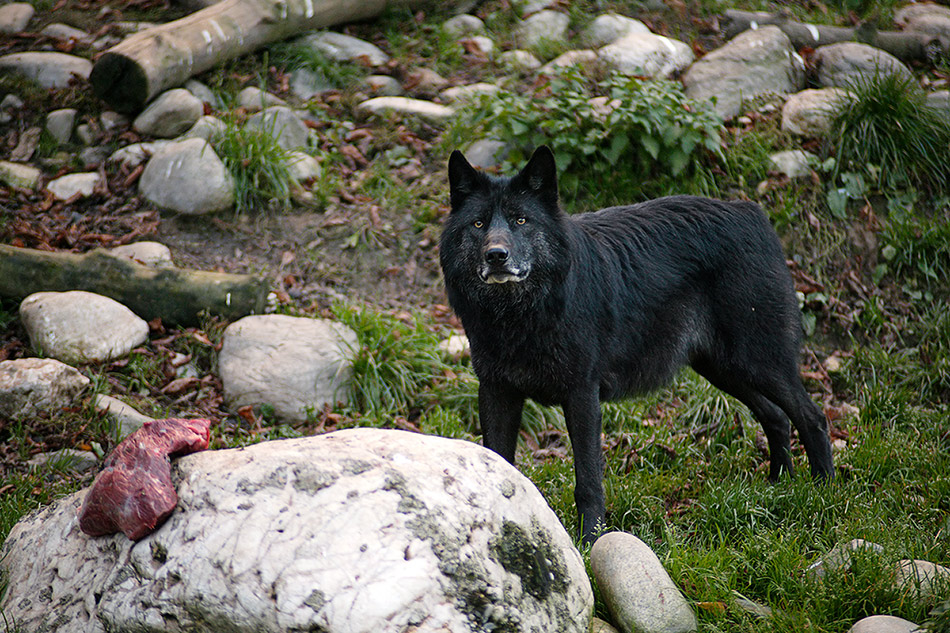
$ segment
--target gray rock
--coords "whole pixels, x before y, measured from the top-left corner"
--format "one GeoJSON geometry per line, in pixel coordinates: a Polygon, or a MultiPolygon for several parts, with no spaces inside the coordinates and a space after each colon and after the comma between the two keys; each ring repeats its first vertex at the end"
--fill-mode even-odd
{"type": "Polygon", "coordinates": [[[489,83],[480,82],[461,86],[456,86],[442,91],[440,95],[443,99],[449,102],[471,100],[479,96],[488,94],[489,95],[497,93],[499,89],[497,85],[489,83]]]}
{"type": "Polygon", "coordinates": [[[552,42],[565,42],[570,19],[568,15],[553,10],[542,10],[532,15],[526,19],[516,28],[515,37],[519,45],[529,48],[535,48],[547,41],[552,42]]]}
{"type": "Polygon", "coordinates": [[[443,124],[455,116],[455,111],[451,107],[438,104],[428,101],[403,97],[376,97],[358,104],[357,109],[367,113],[379,115],[389,113],[395,113],[400,115],[415,116],[435,124],[443,124]]]}
{"type": "Polygon", "coordinates": [[[407,82],[407,86],[411,86],[411,90],[415,93],[427,96],[433,96],[441,90],[447,88],[449,83],[448,80],[443,77],[432,69],[422,67],[414,70],[409,76],[407,82]]]}
{"type": "Polygon", "coordinates": [[[804,87],[803,63],[793,48],[787,36],[776,26],[767,26],[754,30],[747,30],[694,63],[684,74],[683,79],[687,95],[698,100],[716,99],[715,110],[727,121],[740,113],[743,101],[770,94],[787,94],[797,92],[804,87]]]}
{"type": "Polygon", "coordinates": [[[590,633],[618,633],[617,629],[605,621],[595,617],[592,620],[590,633]]]}
{"type": "Polygon", "coordinates": [[[395,78],[385,75],[372,75],[365,78],[364,83],[369,92],[373,95],[378,96],[402,96],[404,91],[401,85],[395,78]]]}
{"type": "Polygon", "coordinates": [[[219,97],[205,84],[194,79],[190,79],[184,84],[184,88],[201,101],[208,104],[214,109],[221,109],[223,105],[219,97]]]}
{"type": "Polygon", "coordinates": [[[908,68],[897,58],[884,51],[859,42],[843,42],[819,47],[815,51],[813,59],[818,70],[817,81],[820,86],[848,88],[855,83],[859,84],[870,80],[874,77],[890,74],[896,74],[907,80],[910,84],[915,84],[914,76],[908,68]]]}
{"type": "Polygon", "coordinates": [[[220,212],[231,208],[234,203],[234,184],[231,176],[211,146],[203,139],[194,138],[170,143],[157,150],[147,164],[139,181],[139,190],[151,203],[164,209],[191,215],[220,212]]]}
{"type": "Polygon", "coordinates": [[[503,66],[519,72],[529,72],[537,69],[541,67],[542,63],[536,56],[529,52],[524,50],[513,50],[502,53],[498,58],[499,63],[503,66]]]}
{"type": "Polygon", "coordinates": [[[108,250],[109,254],[119,258],[143,265],[159,268],[169,268],[174,266],[170,250],[163,244],[152,241],[142,241],[118,246],[108,250]]]}
{"type": "Polygon", "coordinates": [[[210,115],[205,115],[198,119],[190,129],[180,136],[178,140],[183,140],[191,138],[200,138],[210,142],[214,139],[223,135],[227,129],[227,125],[222,120],[210,115]]]}
{"type": "Polygon", "coordinates": [[[111,154],[108,161],[121,163],[129,167],[134,167],[146,161],[154,154],[163,149],[172,145],[174,141],[159,140],[159,141],[136,143],[120,148],[111,154]]]}
{"type": "Polygon", "coordinates": [[[517,7],[522,17],[527,17],[540,11],[554,7],[558,4],[556,0],[522,0],[517,3],[517,7]]]}
{"type": "Polygon", "coordinates": [[[473,15],[467,14],[462,14],[453,17],[445,21],[442,25],[442,30],[450,37],[458,38],[471,35],[484,33],[485,29],[485,24],[481,19],[473,15]]]}
{"type": "Polygon", "coordinates": [[[354,61],[363,62],[371,66],[378,66],[389,62],[389,56],[376,46],[368,42],[340,33],[328,31],[320,31],[295,40],[296,43],[311,47],[321,52],[332,59],[338,61],[354,61]]]}
{"type": "Polygon", "coordinates": [[[88,471],[98,466],[98,459],[95,454],[89,451],[65,448],[55,451],[37,454],[27,461],[27,465],[33,469],[50,468],[62,469],[80,473],[88,471]]]}
{"type": "Polygon", "coordinates": [[[850,93],[845,89],[833,88],[807,89],[793,95],[787,100],[782,109],[782,130],[794,134],[809,137],[820,137],[830,132],[831,122],[835,110],[845,100],[849,98],[850,93]]]}
{"type": "Polygon", "coordinates": [[[92,195],[96,187],[101,181],[101,175],[97,172],[84,172],[64,175],[47,183],[46,188],[49,191],[59,200],[67,200],[78,194],[82,197],[88,197],[92,195]]]}
{"type": "Polygon", "coordinates": [[[96,410],[110,417],[114,421],[113,434],[116,441],[123,439],[143,426],[146,422],[155,420],[139,412],[134,408],[119,400],[110,396],[99,394],[95,398],[94,406],[96,410]]]}
{"type": "Polygon", "coordinates": [[[507,156],[509,149],[508,145],[502,141],[490,139],[481,139],[474,142],[465,149],[465,156],[469,163],[476,167],[484,169],[499,166],[507,156]]]}
{"type": "Polygon", "coordinates": [[[87,80],[92,68],[92,63],[87,59],[56,52],[23,52],[0,56],[0,71],[11,71],[30,79],[45,89],[59,89],[67,87],[75,76],[82,80],[87,80]]]}
{"type": "Polygon", "coordinates": [[[195,124],[203,115],[203,103],[188,90],[181,88],[177,88],[162,93],[143,110],[133,122],[134,129],[144,134],[161,138],[173,138],[185,132],[195,124]]]}
{"type": "Polygon", "coordinates": [[[0,182],[9,186],[18,187],[29,189],[36,189],[39,185],[43,173],[38,169],[29,165],[7,161],[0,160],[0,182]]]}
{"type": "Polygon", "coordinates": [[[245,88],[240,91],[236,98],[238,106],[243,108],[250,112],[258,112],[268,107],[277,106],[286,106],[287,102],[272,94],[264,91],[256,87],[251,86],[245,88]]]}
{"type": "Polygon", "coordinates": [[[818,160],[817,156],[809,152],[802,150],[787,150],[773,154],[769,157],[770,169],[781,173],[791,179],[806,177],[812,173],[811,165],[818,160]]]}
{"type": "Polygon", "coordinates": [[[806,568],[806,576],[814,578],[823,578],[826,574],[840,572],[849,569],[852,563],[853,552],[860,550],[873,555],[878,555],[883,552],[883,547],[875,543],[859,539],[854,539],[849,542],[837,545],[806,568]]]}
{"type": "Polygon", "coordinates": [[[15,2],[0,6],[0,33],[16,33],[24,30],[35,13],[34,7],[28,3],[15,2]]]}
{"type": "Polygon", "coordinates": [[[304,123],[294,112],[291,108],[284,106],[271,106],[249,118],[245,124],[246,128],[264,131],[274,138],[278,145],[285,150],[304,148],[308,145],[309,130],[304,123]]]}
{"type": "Polygon", "coordinates": [[[578,49],[568,51],[558,56],[540,68],[542,73],[551,73],[560,68],[577,65],[586,66],[597,62],[598,56],[595,51],[587,49],[578,49]]]}
{"type": "Polygon", "coordinates": [[[109,131],[121,128],[124,128],[131,124],[128,117],[113,111],[107,111],[102,112],[99,117],[99,121],[104,131],[109,131]]]}
{"type": "Polygon", "coordinates": [[[615,624],[626,633],[684,633],[695,631],[697,627],[696,616],[651,549],[639,539],[632,535],[620,532],[603,534],[595,543],[590,553],[592,571],[615,624]]]}
{"type": "Polygon", "coordinates": [[[21,302],[19,312],[22,323],[29,336],[33,349],[67,363],[102,362],[126,356],[133,348],[147,341],[149,329],[147,323],[121,304],[107,297],[84,291],[42,292],[32,294],[21,302]]]}
{"type": "Polygon", "coordinates": [[[25,630],[55,633],[166,630],[170,621],[182,630],[363,633],[514,631],[589,632],[593,598],[582,560],[562,526],[532,483],[496,454],[470,442],[398,431],[362,428],[297,439],[265,442],[240,449],[200,451],[174,461],[172,477],[179,499],[178,507],[159,529],[135,543],[120,535],[91,538],[79,532],[76,514],[86,491],[74,494],[22,519],[11,531],[0,553],[0,567],[9,581],[0,609],[25,630]]]}
{"type": "Polygon", "coordinates": [[[591,48],[600,48],[628,35],[635,33],[650,33],[648,27],[638,20],[614,13],[609,13],[598,16],[580,33],[580,41],[585,45],[591,48]]]}
{"type": "Polygon", "coordinates": [[[88,147],[81,150],[78,157],[81,164],[87,169],[91,169],[96,168],[108,160],[110,148],[103,145],[88,147]]]}
{"type": "Polygon", "coordinates": [[[905,27],[911,20],[928,15],[934,15],[946,17],[950,17],[950,7],[948,7],[929,2],[922,2],[905,5],[894,12],[894,21],[898,26],[905,27]]]}
{"type": "Polygon", "coordinates": [[[248,316],[229,325],[225,332],[219,359],[219,371],[227,401],[232,408],[257,404],[270,404],[281,418],[298,421],[306,420],[308,407],[318,412],[325,404],[347,399],[346,391],[351,374],[350,356],[357,343],[356,333],[341,324],[326,320],[295,317],[284,315],[248,316]]]}
{"type": "Polygon", "coordinates": [[[485,57],[489,57],[493,55],[495,51],[495,45],[493,40],[487,36],[479,35],[474,35],[459,41],[471,52],[485,57]]]}
{"type": "Polygon", "coordinates": [[[17,95],[11,93],[7,93],[0,102],[0,110],[6,111],[18,109],[23,107],[24,103],[17,95]]]}
{"type": "Polygon", "coordinates": [[[849,629],[848,633],[913,633],[919,630],[918,625],[910,621],[895,616],[885,615],[876,615],[863,618],[857,622],[849,629]]]}
{"type": "Polygon", "coordinates": [[[292,93],[301,100],[306,101],[325,92],[335,87],[324,77],[306,68],[299,68],[292,71],[290,75],[289,86],[292,93]]]}
{"type": "Polygon", "coordinates": [[[599,49],[598,56],[610,68],[618,72],[629,75],[642,75],[665,78],[686,68],[693,62],[695,56],[691,48],[683,42],[650,33],[631,33],[599,49]]]}
{"type": "Polygon", "coordinates": [[[290,152],[287,157],[287,166],[290,172],[290,177],[297,182],[301,182],[319,179],[322,173],[322,169],[319,161],[314,157],[304,152],[295,150],[290,152]]]}
{"type": "Polygon", "coordinates": [[[925,560],[901,560],[895,564],[895,588],[899,591],[919,602],[927,602],[936,596],[943,595],[937,591],[945,591],[950,588],[950,568],[935,564],[925,560]]]}
{"type": "Polygon", "coordinates": [[[77,126],[75,132],[77,138],[85,145],[90,145],[96,141],[97,136],[97,132],[91,125],[83,123],[77,126]]]}
{"type": "Polygon", "coordinates": [[[7,419],[17,419],[31,417],[44,413],[54,414],[63,408],[75,405],[76,398],[90,383],[89,379],[72,367],[54,359],[25,358],[21,359],[0,361],[0,417],[7,419]]]}
{"type": "Polygon", "coordinates": [[[68,41],[73,40],[79,42],[86,42],[90,39],[90,35],[84,31],[68,25],[59,23],[53,23],[44,27],[40,32],[41,35],[62,41],[68,41]]]}
{"type": "Polygon", "coordinates": [[[944,115],[950,115],[950,91],[944,90],[939,90],[927,94],[926,101],[927,106],[939,112],[944,115]]]}
{"type": "MultiPolygon", "coordinates": [[[[945,43],[950,39],[950,14],[944,13],[932,13],[934,12],[912,17],[906,24],[905,30],[913,32],[923,33],[938,38],[945,43]]],[[[948,7],[940,7],[946,10],[948,7]]]]}

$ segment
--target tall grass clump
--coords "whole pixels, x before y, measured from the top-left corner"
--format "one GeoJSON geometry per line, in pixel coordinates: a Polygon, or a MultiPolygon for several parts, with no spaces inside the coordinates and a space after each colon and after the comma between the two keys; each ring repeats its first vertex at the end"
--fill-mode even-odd
{"type": "Polygon", "coordinates": [[[833,113],[831,127],[837,174],[853,172],[866,174],[884,191],[900,191],[910,187],[927,186],[941,189],[950,184],[950,117],[927,105],[925,94],[910,76],[893,73],[877,73],[871,76],[861,76],[853,80],[848,87],[852,96],[839,101],[833,113]]]}
{"type": "Polygon", "coordinates": [[[612,73],[599,80],[588,77],[578,67],[570,66],[559,70],[524,93],[505,90],[473,100],[463,114],[462,124],[467,134],[505,141],[512,149],[508,157],[509,167],[522,163],[538,145],[546,144],[554,151],[562,177],[562,188],[569,192],[584,183],[591,193],[612,190],[622,197],[649,195],[660,191],[651,180],[676,179],[681,188],[688,177],[698,175],[707,155],[720,153],[721,119],[706,105],[686,97],[678,83],[665,80],[645,79],[612,73]]]}
{"type": "Polygon", "coordinates": [[[279,145],[273,133],[273,129],[249,127],[229,118],[223,132],[211,139],[210,143],[232,177],[235,185],[235,210],[238,214],[255,210],[259,212],[284,209],[290,206],[293,182],[288,161],[290,153],[279,145]]]}

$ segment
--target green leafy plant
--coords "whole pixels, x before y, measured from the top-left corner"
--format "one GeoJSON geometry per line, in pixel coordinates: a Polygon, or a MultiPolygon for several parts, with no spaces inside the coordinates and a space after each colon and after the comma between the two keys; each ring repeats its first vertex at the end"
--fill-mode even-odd
{"type": "Polygon", "coordinates": [[[484,136],[503,140],[513,147],[509,160],[519,165],[535,147],[547,143],[554,151],[567,188],[592,179],[594,188],[618,174],[641,181],[666,175],[683,176],[708,153],[720,153],[721,120],[710,108],[685,96],[680,85],[672,81],[645,79],[612,73],[600,81],[589,79],[576,65],[562,68],[527,94],[504,91],[477,99],[466,112],[465,124],[484,136]]]}
{"type": "Polygon", "coordinates": [[[828,138],[832,145],[835,158],[835,181],[839,174],[850,174],[850,181],[843,183],[849,195],[863,188],[864,180],[886,191],[898,191],[911,187],[923,186],[944,187],[950,182],[950,118],[926,104],[926,96],[911,77],[894,73],[878,73],[872,76],[857,78],[850,83],[851,98],[841,99],[834,110],[830,127],[834,135],[828,138]]]}

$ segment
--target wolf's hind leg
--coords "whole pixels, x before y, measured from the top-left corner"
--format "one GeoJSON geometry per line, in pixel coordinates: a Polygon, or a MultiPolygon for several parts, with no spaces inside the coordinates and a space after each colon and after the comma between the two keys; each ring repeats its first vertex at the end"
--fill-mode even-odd
{"type": "Polygon", "coordinates": [[[790,424],[788,418],[781,408],[749,385],[715,368],[711,364],[700,361],[693,364],[694,369],[715,387],[739,400],[748,407],[762,427],[768,442],[770,463],[769,480],[775,482],[783,475],[793,475],[793,468],[790,452],[790,424]]]}

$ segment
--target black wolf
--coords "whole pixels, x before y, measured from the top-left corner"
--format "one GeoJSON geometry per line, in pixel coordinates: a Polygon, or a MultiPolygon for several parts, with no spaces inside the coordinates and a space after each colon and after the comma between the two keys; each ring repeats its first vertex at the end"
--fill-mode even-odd
{"type": "Polygon", "coordinates": [[[803,387],[798,371],[801,325],[798,303],[778,239],[761,208],[749,202],[726,202],[691,196],[676,196],[569,217],[559,208],[555,159],[548,147],[540,147],[520,173],[510,179],[477,172],[457,150],[449,160],[451,207],[440,242],[440,256],[448,297],[470,340],[473,367],[479,379],[479,417],[485,445],[513,463],[525,397],[563,407],[575,459],[575,497],[583,540],[590,543],[603,528],[605,513],[600,403],[660,388],[686,363],[717,387],[746,404],[764,428],[770,449],[770,480],[792,471],[789,418],[797,429],[815,478],[831,478],[834,474],[826,420],[803,387]]]}

